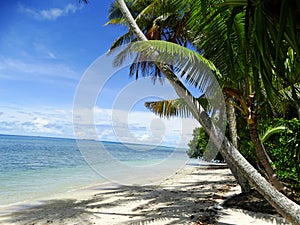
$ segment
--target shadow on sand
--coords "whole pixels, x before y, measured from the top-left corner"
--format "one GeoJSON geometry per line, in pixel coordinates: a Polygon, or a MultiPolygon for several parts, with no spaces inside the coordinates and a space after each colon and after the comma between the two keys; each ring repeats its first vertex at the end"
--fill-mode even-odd
{"type": "MultiPolygon", "coordinates": [[[[122,186],[105,188],[90,198],[85,200],[67,199],[50,200],[27,209],[0,216],[2,224],[29,224],[33,225],[42,224],[103,224],[95,221],[105,217],[118,218],[122,217],[122,222],[115,221],[115,224],[150,224],[156,222],[165,222],[165,224],[215,224],[219,213],[215,207],[217,200],[230,188],[235,185],[235,181],[226,174],[223,180],[216,176],[210,180],[206,180],[201,181],[201,178],[194,182],[179,182],[174,186],[122,186]],[[128,206],[133,202],[137,202],[136,206],[124,212],[119,208],[128,206]]],[[[204,175],[210,172],[215,173],[219,172],[200,168],[204,175]]],[[[217,223],[221,225],[230,225],[230,223],[217,223]]],[[[196,175],[201,177],[201,171],[196,175]]],[[[224,168],[213,168],[216,170],[224,168]]]]}

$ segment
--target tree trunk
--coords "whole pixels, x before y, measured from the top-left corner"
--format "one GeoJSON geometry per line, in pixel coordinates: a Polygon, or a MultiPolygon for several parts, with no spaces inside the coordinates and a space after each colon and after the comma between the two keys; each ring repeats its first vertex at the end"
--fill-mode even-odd
{"type": "MultiPolygon", "coordinates": [[[[293,224],[298,225],[300,224],[300,206],[286,197],[276,189],[264,178],[261,175],[235,148],[228,140],[225,136],[220,149],[221,153],[222,152],[229,157],[232,162],[236,167],[238,171],[244,175],[258,192],[276,209],[278,213],[279,213],[290,222],[293,224]]],[[[218,140],[219,138],[218,134],[219,132],[217,127],[211,122],[206,114],[202,113],[203,121],[206,127],[211,127],[211,138],[215,138],[216,143],[223,140],[218,140]]]]}
{"type": "Polygon", "coordinates": [[[225,160],[227,164],[233,175],[237,181],[241,188],[242,193],[246,193],[251,191],[251,187],[248,181],[245,176],[241,173],[240,173],[236,167],[231,161],[232,160],[228,159],[227,155],[220,152],[222,156],[225,160]]]}
{"type": "Polygon", "coordinates": [[[229,129],[229,133],[232,143],[234,147],[238,148],[238,143],[237,139],[238,139],[237,131],[236,120],[235,110],[232,99],[230,97],[228,98],[227,99],[227,117],[229,129]]]}
{"type": "MultiPolygon", "coordinates": [[[[229,129],[229,133],[233,146],[238,149],[237,132],[236,120],[235,109],[231,98],[229,96],[227,99],[227,117],[229,129]]],[[[245,193],[250,191],[251,189],[251,187],[248,181],[244,175],[238,171],[235,167],[230,161],[231,160],[226,160],[232,172],[238,183],[241,187],[242,192],[244,192],[245,193]]]]}
{"type": "MultiPolygon", "coordinates": [[[[220,150],[223,155],[236,167],[239,172],[243,174],[256,189],[260,193],[264,196],[269,203],[284,217],[293,224],[300,225],[300,206],[295,203],[279,192],[258,173],[255,169],[239,152],[228,140],[227,137],[223,138],[222,132],[213,124],[210,118],[205,111],[198,107],[192,96],[189,92],[182,84],[172,71],[167,65],[158,65],[177,93],[179,97],[185,100],[190,108],[193,115],[210,135],[210,137],[215,145],[221,147],[220,150]]],[[[117,0],[119,7],[130,27],[139,41],[146,41],[147,39],[137,25],[134,20],[124,1],[125,0],[117,0]]]]}
{"type": "Polygon", "coordinates": [[[284,191],[284,187],[279,180],[275,172],[271,166],[269,162],[267,154],[259,136],[257,119],[255,117],[249,125],[251,139],[254,145],[256,152],[257,157],[259,161],[265,170],[267,174],[269,180],[275,188],[279,191],[284,191]]]}

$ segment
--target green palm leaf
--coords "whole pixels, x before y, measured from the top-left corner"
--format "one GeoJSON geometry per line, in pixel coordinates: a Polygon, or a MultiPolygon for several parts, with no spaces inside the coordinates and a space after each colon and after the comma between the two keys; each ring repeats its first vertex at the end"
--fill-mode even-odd
{"type": "Polygon", "coordinates": [[[287,130],[287,127],[285,126],[280,126],[273,128],[266,131],[261,137],[262,144],[264,142],[270,138],[270,136],[274,135],[274,134],[283,132],[287,130]]]}
{"type": "Polygon", "coordinates": [[[161,41],[147,41],[145,42],[139,42],[133,43],[125,48],[115,59],[114,64],[117,66],[121,65],[128,57],[136,56],[137,60],[144,61],[142,60],[154,61],[158,63],[166,63],[170,64],[177,73],[179,77],[185,79],[188,84],[198,87],[201,91],[201,93],[204,93],[208,96],[213,96],[214,91],[209,87],[214,87],[215,84],[212,78],[215,75],[221,78],[221,75],[212,62],[211,62],[196,52],[175,44],[169,42],[161,41]]]}
{"type": "Polygon", "coordinates": [[[121,46],[125,44],[130,44],[128,43],[135,42],[136,40],[136,38],[132,36],[132,34],[130,31],[126,33],[115,40],[111,46],[108,53],[114,52],[113,51],[114,49],[121,46]]]}
{"type": "MultiPolygon", "coordinates": [[[[145,102],[145,107],[147,108],[158,116],[167,118],[174,117],[181,117],[185,118],[193,116],[188,105],[185,100],[178,98],[180,99],[165,100],[149,102],[145,102]]],[[[197,100],[201,106],[205,109],[208,107],[208,101],[202,96],[198,98],[197,99],[197,100]]]]}

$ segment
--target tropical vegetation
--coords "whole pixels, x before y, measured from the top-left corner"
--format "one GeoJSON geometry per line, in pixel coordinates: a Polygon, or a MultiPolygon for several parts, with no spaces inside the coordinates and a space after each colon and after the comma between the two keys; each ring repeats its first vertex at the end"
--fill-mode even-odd
{"type": "MultiPolygon", "coordinates": [[[[269,61],[264,59],[260,54],[265,54],[261,50],[258,55],[251,50],[253,46],[258,48],[265,45],[264,40],[261,40],[255,29],[249,31],[248,27],[253,27],[257,29],[257,24],[264,21],[253,22],[252,16],[256,13],[249,13],[248,9],[252,7],[252,11],[257,10],[261,14],[260,8],[247,2],[243,2],[244,6],[246,10],[242,10],[240,14],[232,10],[229,17],[224,16],[229,19],[236,18],[240,18],[240,26],[236,26],[243,29],[241,33],[242,41],[240,42],[246,46],[244,57],[239,65],[242,70],[244,75],[240,93],[227,89],[240,105],[239,109],[246,116],[249,128],[251,138],[256,149],[257,156],[263,166],[270,181],[277,189],[282,190],[281,184],[275,176],[273,170],[268,161],[264,147],[261,142],[258,132],[257,108],[263,102],[272,109],[276,98],[277,89],[275,89],[272,80],[272,76],[278,78],[282,77],[289,81],[289,86],[280,87],[281,90],[288,88],[292,89],[292,93],[295,93],[294,83],[282,74],[276,74],[276,69],[271,66],[278,66],[273,62],[277,62],[278,50],[276,46],[275,56],[276,61],[269,61]],[[260,93],[256,95],[255,91],[264,90],[265,93],[260,93]],[[250,37],[255,43],[250,45],[250,37]],[[267,96],[267,101],[262,101],[264,96],[267,96]],[[269,70],[265,71],[267,66],[269,70]]],[[[184,99],[193,116],[199,121],[206,131],[210,133],[210,138],[213,138],[215,144],[221,147],[220,150],[226,161],[232,163],[242,174],[242,171],[252,184],[282,215],[295,224],[300,224],[299,213],[299,206],[289,200],[278,192],[256,172],[254,168],[247,162],[225,138],[223,142],[219,139],[220,132],[206,113],[198,107],[192,95],[178,79],[170,67],[165,63],[156,63],[155,66],[163,72],[164,76],[168,79],[180,98],[184,99]]],[[[146,41],[147,43],[136,45],[137,49],[127,49],[126,55],[131,51],[142,52],[157,57],[162,52],[173,55],[177,54],[180,55],[182,51],[186,53],[188,51],[170,44],[151,43],[151,49],[144,33],[140,30],[133,18],[124,1],[119,0],[117,3],[129,26],[139,41],[146,41]]],[[[183,54],[190,59],[195,59],[195,57],[211,69],[215,68],[203,58],[190,52],[190,54],[183,54]]],[[[199,77],[195,76],[194,70],[190,69],[187,80],[192,80],[192,84],[198,85],[199,77]]],[[[292,66],[288,65],[284,69],[291,71],[292,66]]],[[[291,32],[290,37],[295,37],[295,32],[291,32]]],[[[287,32],[279,29],[278,34],[287,32]]],[[[275,40],[273,39],[270,43],[274,46],[275,40]]],[[[205,32],[199,35],[206,37],[205,32]]],[[[232,48],[234,53],[239,49],[232,48]]],[[[286,62],[287,57],[285,53],[284,58],[286,62]]],[[[235,22],[226,18],[226,21],[235,22]]],[[[230,26],[235,23],[226,23],[230,26]]],[[[206,52],[208,49],[204,49],[204,56],[206,52]]],[[[236,7],[240,8],[242,5],[237,6],[233,4],[236,7]]],[[[293,43],[297,47],[297,41],[293,43]]],[[[297,91],[293,98],[297,97],[297,91]]],[[[202,16],[208,14],[203,14],[203,7],[202,10],[202,16]]],[[[270,27],[274,28],[272,22],[270,27]]],[[[230,31],[227,35],[231,35],[230,31]]],[[[189,4],[184,5],[189,7],[189,4]]],[[[278,37],[275,35],[277,41],[278,37]]]]}
{"type": "MultiPolygon", "coordinates": [[[[217,148],[217,147],[213,145],[209,145],[208,147],[209,140],[209,136],[208,135],[202,127],[198,127],[193,130],[193,138],[188,144],[189,150],[188,148],[187,153],[190,158],[194,158],[199,159],[203,157],[205,151],[210,151],[212,150],[208,148],[217,148]]],[[[221,161],[223,162],[224,160],[221,154],[219,152],[214,159],[214,160],[219,162],[221,161]]]]}
{"type": "Polygon", "coordinates": [[[299,196],[300,192],[300,127],[300,121],[295,118],[288,120],[281,118],[272,120],[270,124],[263,124],[261,129],[265,131],[262,138],[266,147],[266,149],[269,154],[272,165],[276,168],[276,172],[283,182],[292,190],[294,195],[299,196]]]}
{"type": "MultiPolygon", "coordinates": [[[[281,180],[276,177],[275,167],[280,168],[280,163],[276,164],[274,158],[279,151],[285,156],[288,151],[277,150],[272,153],[268,148],[268,142],[272,140],[273,136],[263,143],[261,133],[264,122],[270,122],[270,118],[279,117],[286,114],[292,107],[299,115],[300,49],[299,35],[300,21],[300,4],[298,0],[284,1],[258,0],[254,1],[240,0],[210,0],[206,1],[178,0],[155,0],[151,1],[133,0],[117,0],[113,3],[109,16],[110,20],[107,24],[122,24],[129,27],[128,32],[114,42],[112,48],[127,43],[137,42],[125,49],[117,59],[117,65],[127,54],[135,54],[136,57],[130,69],[130,75],[136,77],[150,75],[159,80],[167,79],[174,88],[180,99],[174,100],[166,100],[159,102],[152,102],[145,104],[149,109],[161,116],[192,116],[199,121],[203,128],[222,155],[239,181],[238,176],[249,181],[254,188],[261,193],[280,214],[294,224],[300,224],[300,206],[282,194],[286,190],[281,180]],[[226,136],[223,140],[222,132],[219,127],[224,124],[224,116],[213,105],[210,101],[214,93],[207,87],[212,83],[211,72],[215,75],[222,89],[227,105],[228,121],[230,141],[226,136]],[[239,136],[247,131],[252,143],[254,157],[248,161],[244,159],[245,153],[237,151],[243,146],[239,136]],[[201,96],[206,95],[206,104],[201,97],[193,96],[188,88],[189,84],[198,88],[201,96]],[[246,126],[245,131],[239,132],[239,124],[235,120],[242,121],[246,126]],[[174,64],[163,60],[175,58],[174,64]],[[269,154],[273,154],[273,161],[269,154]],[[158,59],[154,63],[153,58],[158,59]]],[[[293,173],[298,170],[297,162],[299,153],[299,131],[289,128],[287,133],[293,132],[294,136],[289,136],[284,142],[286,148],[292,149],[291,157],[295,163],[293,173]]],[[[286,175],[278,173],[282,179],[286,175]]]]}
{"type": "MultiPolygon", "coordinates": [[[[294,196],[299,202],[300,196],[300,131],[300,121],[296,118],[290,119],[278,118],[274,118],[267,123],[260,124],[261,138],[269,158],[270,163],[275,170],[279,178],[290,191],[290,195],[294,196]]],[[[240,151],[245,158],[257,169],[260,170],[256,157],[254,147],[249,136],[247,136],[248,131],[245,129],[245,125],[240,120],[238,128],[238,142],[240,151]]],[[[194,128],[192,140],[188,144],[189,148],[187,152],[190,158],[202,158],[205,150],[206,152],[209,138],[202,127],[194,128]]],[[[217,154],[216,160],[222,161],[222,157],[217,154]]]]}

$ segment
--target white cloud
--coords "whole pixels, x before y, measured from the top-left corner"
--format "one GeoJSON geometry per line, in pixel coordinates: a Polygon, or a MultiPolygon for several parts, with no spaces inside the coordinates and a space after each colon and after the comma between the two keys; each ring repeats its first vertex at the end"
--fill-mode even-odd
{"type": "MultiPolygon", "coordinates": [[[[136,143],[145,144],[164,145],[186,147],[188,142],[192,137],[192,132],[195,127],[200,126],[192,119],[182,119],[178,118],[168,119],[160,119],[150,112],[142,112],[136,111],[129,113],[120,110],[116,115],[128,116],[113,121],[112,115],[116,113],[109,109],[103,109],[96,107],[94,110],[94,122],[91,122],[88,118],[87,112],[92,112],[89,110],[82,110],[81,117],[74,120],[79,122],[76,127],[76,137],[90,139],[136,143]]],[[[37,109],[30,108],[10,107],[1,106],[2,110],[0,117],[0,130],[6,134],[14,134],[31,135],[65,137],[74,137],[73,126],[73,113],[71,109],[63,109],[45,108],[41,107],[37,109]]]]}
{"type": "Polygon", "coordinates": [[[65,7],[65,11],[64,9],[65,13],[71,13],[69,12],[74,13],[77,11],[77,10],[82,8],[83,7],[79,7],[79,8],[73,4],[69,4],[65,7]]]}
{"type": "Polygon", "coordinates": [[[78,135],[81,138],[106,140],[124,142],[128,142],[144,144],[167,145],[186,147],[187,144],[192,137],[192,130],[199,125],[194,119],[188,118],[184,119],[180,118],[162,119],[150,112],[134,111],[130,112],[123,110],[102,109],[97,107],[94,109],[77,109],[75,113],[78,117],[75,119],[78,135]]]}
{"type": "Polygon", "coordinates": [[[36,129],[39,133],[46,133],[56,135],[61,135],[62,133],[62,131],[56,128],[58,127],[58,126],[54,124],[51,124],[48,118],[46,118],[38,117],[34,119],[33,124],[36,129]]]}
{"type": "Polygon", "coordinates": [[[39,10],[30,8],[25,6],[20,3],[18,6],[19,11],[26,14],[31,16],[36,19],[47,20],[55,20],[59,18],[60,17],[65,16],[71,13],[74,13],[82,8],[82,6],[78,5],[78,6],[73,4],[69,4],[62,8],[54,8],[39,10]]]}
{"type": "Polygon", "coordinates": [[[44,45],[40,43],[35,43],[37,42],[33,43],[34,48],[37,53],[38,53],[41,58],[45,58],[56,59],[56,55],[44,45]]]}
{"type": "Polygon", "coordinates": [[[62,9],[57,8],[54,8],[46,10],[42,10],[37,14],[41,14],[40,15],[43,19],[50,20],[56,20],[57,18],[62,16],[64,12],[62,9]]]}
{"type": "Polygon", "coordinates": [[[1,74],[11,74],[11,76],[6,76],[3,78],[18,79],[23,79],[23,78],[22,74],[29,74],[36,78],[37,77],[41,77],[41,75],[47,76],[50,77],[57,77],[70,79],[74,80],[78,80],[80,78],[81,74],[79,74],[66,65],[54,63],[31,63],[16,59],[8,58],[4,57],[0,57],[0,70],[1,74]]]}
{"type": "Polygon", "coordinates": [[[46,53],[48,54],[49,58],[54,59],[56,59],[56,57],[54,53],[50,52],[46,53]]]}
{"type": "Polygon", "coordinates": [[[71,110],[58,110],[40,107],[39,109],[24,108],[16,107],[9,107],[1,106],[3,109],[3,113],[0,117],[0,128],[1,132],[8,134],[36,135],[41,136],[52,136],[71,137],[73,136],[72,127],[71,110]]]}

